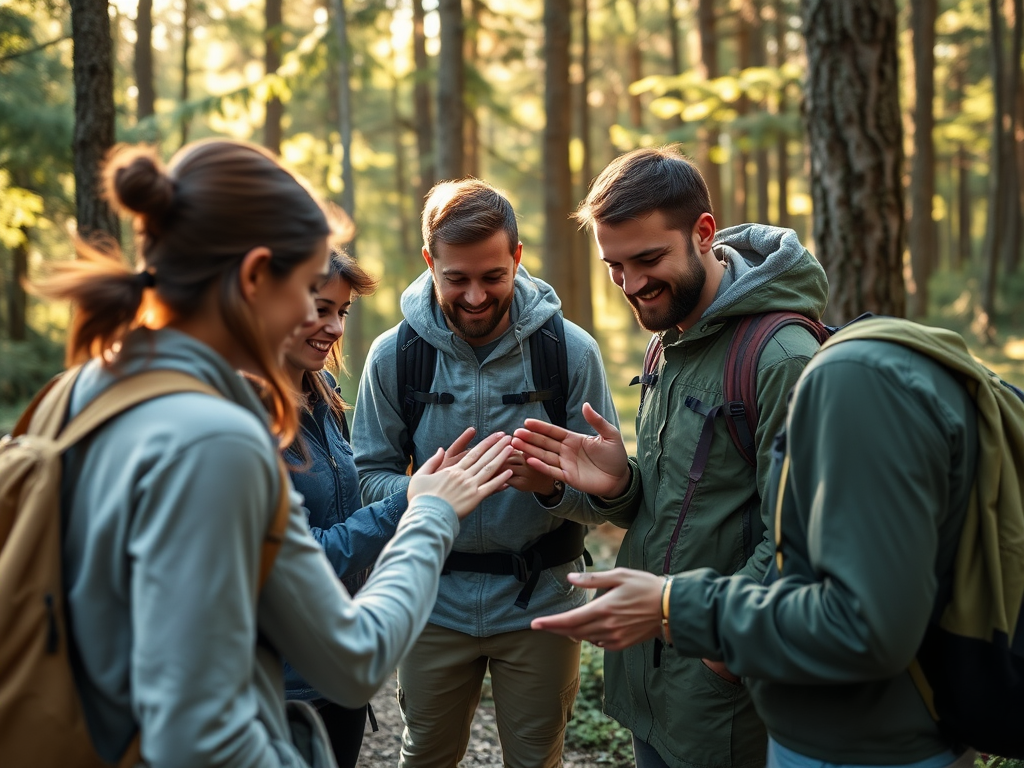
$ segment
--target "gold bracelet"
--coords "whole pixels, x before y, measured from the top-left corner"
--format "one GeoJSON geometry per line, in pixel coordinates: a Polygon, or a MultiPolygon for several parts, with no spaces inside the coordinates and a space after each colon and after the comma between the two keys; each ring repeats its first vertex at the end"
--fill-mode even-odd
{"type": "Polygon", "coordinates": [[[661,611],[662,637],[665,645],[669,647],[673,647],[671,632],[669,624],[670,607],[671,587],[674,577],[668,575],[663,585],[661,599],[661,611]]]}

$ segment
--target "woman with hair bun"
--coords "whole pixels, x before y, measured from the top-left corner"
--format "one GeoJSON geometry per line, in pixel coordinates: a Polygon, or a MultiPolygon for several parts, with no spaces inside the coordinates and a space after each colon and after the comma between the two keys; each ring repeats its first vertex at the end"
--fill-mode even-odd
{"type": "MultiPolygon", "coordinates": [[[[408,503],[404,494],[395,494],[365,507],[361,505],[359,484],[345,417],[346,404],[336,390],[336,382],[326,366],[343,371],[341,352],[346,320],[354,298],[373,294],[378,282],[361,268],[352,256],[340,250],[331,250],[327,275],[316,294],[317,320],[292,337],[285,348],[284,369],[295,391],[299,393],[300,436],[285,452],[294,486],[303,496],[311,533],[323,548],[335,572],[350,594],[355,594],[367,580],[369,569],[395,530],[408,503]]],[[[339,768],[355,768],[363,737],[369,705],[348,709],[325,699],[288,665],[285,669],[286,697],[310,701],[323,719],[339,768]]]]}
{"type": "Polygon", "coordinates": [[[258,146],[216,139],[187,145],[164,168],[150,149],[115,148],[104,170],[105,196],[117,209],[133,214],[142,271],[131,272],[118,254],[77,242],[78,255],[39,288],[48,297],[71,299],[74,309],[67,360],[84,363],[71,393],[71,417],[118,380],[149,370],[182,372],[215,389],[219,396],[187,391],[149,400],[113,418],[66,455],[62,479],[63,573],[76,679],[92,741],[103,760],[118,762],[137,736],[142,760],[150,767],[303,766],[311,753],[294,744],[283,697],[282,656],[324,696],[349,708],[364,705],[384,681],[425,624],[436,592],[440,569],[463,517],[486,495],[502,487],[509,473],[497,471],[511,450],[506,436],[492,435],[459,460],[440,450],[409,483],[409,507],[359,596],[350,599],[309,529],[295,492],[283,541],[262,590],[258,588],[261,548],[282,490],[276,455],[299,429],[293,394],[281,363],[285,341],[315,319],[314,297],[327,269],[329,221],[308,188],[258,146]],[[238,371],[266,380],[271,413],[264,406],[238,371]]]}

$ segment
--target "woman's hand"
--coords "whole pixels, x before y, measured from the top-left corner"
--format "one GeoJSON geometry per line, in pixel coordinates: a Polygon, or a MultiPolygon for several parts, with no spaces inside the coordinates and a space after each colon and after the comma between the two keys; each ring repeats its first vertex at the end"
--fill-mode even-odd
{"type": "Polygon", "coordinates": [[[464,518],[477,507],[484,498],[504,487],[513,472],[509,469],[502,469],[511,453],[511,437],[502,433],[496,433],[489,436],[463,455],[456,463],[445,466],[446,452],[441,448],[413,474],[407,491],[410,504],[418,494],[438,496],[451,504],[460,520],[464,518]]]}

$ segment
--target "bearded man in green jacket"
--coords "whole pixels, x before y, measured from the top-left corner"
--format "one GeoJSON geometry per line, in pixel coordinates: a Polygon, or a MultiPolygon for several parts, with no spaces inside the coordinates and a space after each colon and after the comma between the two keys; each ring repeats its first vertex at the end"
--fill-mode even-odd
{"type": "MultiPolygon", "coordinates": [[[[827,300],[825,273],[792,231],[748,223],[718,232],[706,185],[698,170],[672,148],[636,150],[613,161],[597,179],[575,216],[594,232],[601,257],[643,327],[660,335],[664,350],[637,419],[637,456],[627,459],[619,433],[586,405],[583,415],[598,432],[596,440],[616,458],[598,470],[596,483],[565,472],[566,483],[590,494],[590,504],[607,520],[627,530],[616,565],[662,575],[701,567],[762,578],[774,551],[767,535],[768,504],[762,503],[770,461],[771,439],[785,419],[786,396],[819,344],[806,329],[793,325],[780,328],[769,341],[757,363],[757,399],[760,417],[754,436],[757,466],[750,466],[733,443],[724,419],[707,413],[723,403],[723,376],[727,350],[737,324],[748,315],[788,310],[818,321],[827,300]],[[699,487],[681,515],[701,431],[714,429],[699,487]]],[[[654,637],[631,647],[605,653],[605,712],[632,731],[638,768],[753,768],[765,765],[767,735],[741,680],[719,661],[681,656],[654,637]]],[[[530,420],[514,442],[540,468],[546,456],[538,447],[550,436],[546,428],[530,420]]],[[[555,450],[547,456],[560,474],[555,450]]]]}

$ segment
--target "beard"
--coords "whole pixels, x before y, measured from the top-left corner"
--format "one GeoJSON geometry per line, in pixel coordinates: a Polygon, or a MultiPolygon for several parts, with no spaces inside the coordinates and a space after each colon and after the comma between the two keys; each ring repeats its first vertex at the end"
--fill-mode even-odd
{"type": "Polygon", "coordinates": [[[507,296],[500,300],[494,299],[489,310],[479,315],[467,316],[461,305],[446,301],[435,286],[435,296],[446,318],[456,331],[465,339],[474,339],[485,338],[495,330],[510,309],[514,296],[514,291],[510,291],[507,296]]]}
{"type": "Polygon", "coordinates": [[[699,302],[707,275],[706,270],[695,249],[691,243],[686,273],[671,282],[650,279],[644,289],[644,294],[661,288],[669,293],[669,305],[661,310],[642,306],[633,295],[625,295],[630,304],[638,323],[646,330],[653,332],[663,331],[676,326],[692,313],[699,302]]]}

